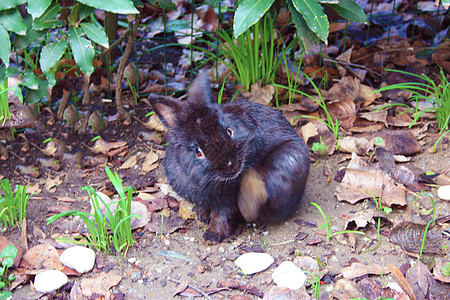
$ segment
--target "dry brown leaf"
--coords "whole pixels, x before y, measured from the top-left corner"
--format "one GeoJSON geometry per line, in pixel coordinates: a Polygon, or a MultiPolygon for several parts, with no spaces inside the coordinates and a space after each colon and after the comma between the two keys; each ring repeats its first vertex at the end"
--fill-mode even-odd
{"type": "Polygon", "coordinates": [[[435,260],[436,263],[434,268],[433,269],[433,275],[435,279],[441,281],[441,282],[450,283],[450,276],[444,276],[444,274],[442,272],[442,268],[448,261],[449,260],[445,261],[442,258],[436,257],[435,260]]]}
{"type": "Polygon", "coordinates": [[[353,47],[351,47],[343,53],[336,57],[336,60],[345,62],[350,63],[351,63],[351,57],[353,49],[353,47]]]}
{"type": "Polygon", "coordinates": [[[385,127],[383,124],[379,123],[375,123],[359,117],[358,115],[357,117],[353,124],[353,127],[349,129],[349,131],[354,132],[361,132],[359,133],[366,132],[376,132],[384,128],[385,127]]]}
{"type": "Polygon", "coordinates": [[[110,288],[119,284],[122,279],[123,278],[119,275],[112,272],[107,273],[104,272],[97,274],[93,277],[89,278],[83,278],[81,281],[81,289],[84,296],[90,298],[94,293],[99,295],[104,296],[104,299],[110,299],[111,295],[109,291],[110,288]]]}
{"type": "Polygon", "coordinates": [[[61,270],[65,268],[61,263],[59,259],[59,255],[56,249],[52,245],[46,244],[40,244],[28,250],[23,256],[21,261],[20,266],[24,268],[24,272],[27,274],[34,275],[38,273],[42,270],[50,269],[55,270],[61,270]]]}
{"type": "Polygon", "coordinates": [[[56,192],[57,186],[59,186],[63,182],[59,176],[54,177],[56,178],[47,177],[45,184],[45,188],[49,191],[53,193],[56,192]]]}
{"type": "Polygon", "coordinates": [[[346,137],[342,137],[339,141],[338,146],[338,151],[344,152],[347,153],[355,153],[361,156],[370,154],[370,152],[374,150],[374,139],[368,139],[363,137],[359,137],[347,136],[346,137]]]}
{"type": "Polygon", "coordinates": [[[411,287],[415,296],[416,300],[421,300],[430,299],[429,294],[430,296],[430,288],[432,284],[432,276],[426,265],[418,260],[415,265],[410,268],[406,273],[406,277],[407,281],[411,287]]]}
{"type": "Polygon", "coordinates": [[[381,197],[382,204],[389,206],[395,205],[404,206],[406,205],[406,197],[404,189],[400,186],[397,186],[388,174],[382,171],[366,166],[367,164],[359,157],[354,152],[352,155],[352,159],[346,169],[344,177],[336,190],[335,195],[339,201],[346,201],[353,204],[360,200],[374,196],[375,197],[381,197]]]}
{"type": "Polygon", "coordinates": [[[120,169],[128,169],[133,167],[136,166],[137,162],[138,153],[130,157],[123,163],[122,164],[119,168],[120,169]]]}
{"type": "Polygon", "coordinates": [[[261,82],[259,82],[252,85],[251,86],[250,92],[243,93],[245,94],[243,95],[249,99],[247,100],[257,103],[265,105],[267,105],[272,101],[275,90],[275,88],[271,85],[267,85],[263,87],[261,86],[261,82]]]}
{"type": "Polygon", "coordinates": [[[409,296],[411,300],[415,300],[416,299],[412,289],[405,277],[403,275],[401,271],[396,267],[392,265],[390,265],[391,269],[391,273],[393,277],[400,286],[405,293],[409,296]]]}
{"type": "Polygon", "coordinates": [[[54,138],[49,141],[43,151],[46,155],[53,156],[59,158],[61,158],[65,152],[66,153],[68,149],[64,142],[58,139],[54,138]]]}
{"type": "Polygon", "coordinates": [[[342,78],[339,82],[335,83],[326,94],[326,100],[338,100],[342,99],[347,98],[354,101],[360,96],[360,81],[357,79],[350,76],[347,76],[342,78]]]}
{"type": "Polygon", "coordinates": [[[341,99],[328,102],[327,107],[328,112],[329,112],[334,120],[336,119],[339,120],[340,126],[345,129],[349,129],[353,127],[353,124],[356,118],[356,106],[354,101],[348,98],[343,98],[341,99]]]}
{"type": "MultiPolygon", "coordinates": [[[[391,230],[389,238],[390,242],[400,245],[405,251],[415,253],[419,253],[420,251],[426,226],[425,224],[420,224],[409,222],[402,222],[398,224],[391,230]]],[[[431,227],[431,225],[428,229],[423,250],[424,253],[435,254],[442,255],[442,246],[446,243],[442,236],[441,230],[439,226],[431,227]]]]}
{"type": "Polygon", "coordinates": [[[350,280],[367,274],[384,275],[388,274],[391,272],[391,268],[387,266],[378,265],[378,264],[365,265],[361,263],[354,262],[350,266],[342,268],[341,272],[344,278],[350,280]]]}
{"type": "Polygon", "coordinates": [[[382,111],[374,112],[370,112],[360,113],[359,116],[360,117],[373,122],[378,122],[382,123],[387,127],[388,127],[387,120],[387,110],[380,110],[382,111]]]}
{"type": "Polygon", "coordinates": [[[316,127],[313,122],[308,122],[308,123],[300,128],[300,131],[304,141],[306,145],[310,137],[313,137],[318,135],[318,132],[316,127]]]}
{"type": "Polygon", "coordinates": [[[111,151],[115,149],[117,149],[121,150],[125,148],[127,144],[128,143],[123,141],[113,142],[107,142],[101,138],[97,140],[92,148],[90,148],[93,152],[97,153],[101,153],[110,155],[111,151]]]}
{"type": "Polygon", "coordinates": [[[383,148],[387,151],[391,152],[392,154],[399,155],[413,155],[421,153],[423,149],[416,139],[411,131],[407,130],[402,130],[400,131],[385,131],[377,133],[376,132],[376,136],[381,137],[384,142],[383,148]]]}
{"type": "Polygon", "coordinates": [[[145,173],[147,173],[157,168],[159,164],[157,163],[159,159],[159,158],[158,154],[153,151],[150,151],[150,152],[143,154],[145,159],[142,166],[142,171],[145,173]]]}
{"type": "Polygon", "coordinates": [[[364,101],[362,105],[364,107],[366,107],[373,103],[376,99],[381,98],[382,96],[381,92],[372,93],[376,90],[371,87],[363,84],[361,84],[360,87],[360,94],[364,101]]]}
{"type": "Polygon", "coordinates": [[[167,131],[167,129],[160,120],[158,116],[156,114],[152,114],[147,122],[146,124],[145,122],[145,126],[151,129],[158,131],[163,132],[167,131]]]}
{"type": "Polygon", "coordinates": [[[352,230],[357,230],[358,228],[362,228],[366,227],[366,225],[370,223],[374,224],[373,218],[375,210],[376,209],[365,209],[367,210],[360,211],[351,216],[351,218],[346,221],[345,229],[352,230]]]}
{"type": "Polygon", "coordinates": [[[330,296],[337,299],[341,300],[354,299],[358,299],[363,298],[363,295],[358,286],[355,282],[347,279],[339,279],[334,285],[330,296]]]}

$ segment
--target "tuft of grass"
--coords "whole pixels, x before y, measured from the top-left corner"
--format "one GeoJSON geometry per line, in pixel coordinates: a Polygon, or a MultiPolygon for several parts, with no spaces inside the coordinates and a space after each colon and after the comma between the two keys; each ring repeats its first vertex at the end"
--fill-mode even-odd
{"type": "Polygon", "coordinates": [[[307,271],[305,270],[304,272],[310,275],[311,275],[312,279],[311,280],[307,279],[307,281],[311,284],[311,288],[313,292],[313,297],[316,299],[318,299],[320,294],[320,284],[321,284],[320,280],[323,275],[324,273],[325,275],[325,271],[319,274],[316,273],[316,269],[314,269],[313,272],[307,271]]]}
{"type": "Polygon", "coordinates": [[[0,191],[2,191],[4,196],[2,197],[0,192],[0,220],[5,228],[17,225],[21,227],[24,219],[26,219],[26,211],[29,199],[32,195],[26,193],[26,186],[16,185],[14,193],[12,187],[8,179],[2,179],[0,183],[0,191]]]}
{"type": "Polygon", "coordinates": [[[321,209],[320,205],[314,202],[310,202],[310,204],[316,207],[322,216],[325,222],[324,224],[319,227],[319,229],[323,228],[324,226],[326,229],[326,236],[328,241],[334,236],[340,234],[350,233],[354,233],[358,234],[365,235],[364,233],[360,231],[348,230],[331,233],[331,224],[332,216],[328,219],[322,208],[321,209]]]}
{"type": "Polygon", "coordinates": [[[8,92],[7,94],[8,88],[8,81],[7,79],[1,83],[0,84],[0,123],[2,124],[11,117],[11,114],[9,109],[8,98],[8,92]]]}
{"type": "MultiPolygon", "coordinates": [[[[216,31],[219,47],[217,54],[199,47],[198,49],[205,52],[211,59],[216,58],[222,63],[227,66],[246,90],[250,90],[251,85],[261,81],[265,84],[272,84],[283,56],[282,54],[289,50],[293,44],[285,45],[281,51],[280,51],[275,39],[278,34],[274,34],[275,28],[274,24],[275,18],[267,13],[260,21],[256,23],[246,31],[235,39],[228,31],[224,30],[216,31]]],[[[210,37],[210,40],[202,39],[200,40],[212,48],[217,48],[216,42],[217,38],[210,34],[204,33],[210,37]]]]}
{"type": "MultiPolygon", "coordinates": [[[[418,75],[413,73],[399,70],[387,69],[387,71],[400,73],[417,78],[420,82],[411,82],[395,84],[383,87],[373,92],[373,93],[386,91],[395,89],[399,89],[411,92],[413,94],[411,100],[416,101],[416,107],[413,116],[413,120],[409,127],[412,127],[425,112],[435,112],[436,114],[437,124],[441,133],[449,128],[450,124],[450,84],[446,77],[442,68],[441,68],[439,74],[435,74],[436,82],[425,74],[418,75]],[[419,106],[418,104],[420,100],[424,100],[430,103],[433,106],[423,111],[419,111],[419,106]]],[[[376,110],[377,111],[397,105],[408,106],[405,104],[388,104],[376,110]]]]}
{"type": "MultiPolygon", "coordinates": [[[[312,118],[320,121],[324,123],[332,132],[338,142],[339,142],[339,132],[340,124],[338,119],[334,120],[333,119],[327,108],[325,100],[322,95],[319,88],[307,74],[302,71],[300,71],[303,75],[310,83],[313,87],[319,97],[320,100],[318,100],[312,96],[302,91],[298,90],[292,90],[295,92],[307,97],[311,99],[318,104],[320,108],[322,108],[326,116],[326,121],[316,116],[304,115],[294,117],[291,121],[291,125],[295,119],[300,118],[312,118]]],[[[292,88],[277,84],[273,84],[273,86],[278,87],[284,88],[290,90],[292,88]]],[[[337,144],[336,147],[337,149],[337,144]]]]}
{"type": "Polygon", "coordinates": [[[106,173],[117,192],[120,199],[109,204],[91,187],[86,186],[81,189],[88,192],[94,212],[93,214],[76,210],[72,210],[58,214],[47,219],[47,225],[62,217],[71,216],[77,216],[81,218],[88,228],[89,234],[86,236],[87,242],[77,240],[63,239],[64,241],[89,246],[108,253],[110,248],[111,243],[118,254],[134,244],[131,228],[131,217],[140,218],[140,216],[135,214],[131,215],[132,187],[128,187],[124,188],[117,172],[113,172],[106,166],[106,173]]]}

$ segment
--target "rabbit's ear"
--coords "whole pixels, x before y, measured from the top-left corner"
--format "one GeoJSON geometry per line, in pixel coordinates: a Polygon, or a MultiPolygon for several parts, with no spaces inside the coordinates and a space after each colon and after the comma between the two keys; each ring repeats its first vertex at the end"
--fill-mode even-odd
{"type": "Polygon", "coordinates": [[[153,109],[156,113],[164,125],[169,129],[175,129],[178,125],[181,112],[182,114],[184,104],[180,101],[171,97],[151,94],[148,99],[153,109]]]}
{"type": "Polygon", "coordinates": [[[189,96],[189,102],[194,103],[206,105],[212,105],[216,104],[214,100],[212,91],[209,78],[206,70],[202,70],[193,82],[188,92],[189,96]]]}

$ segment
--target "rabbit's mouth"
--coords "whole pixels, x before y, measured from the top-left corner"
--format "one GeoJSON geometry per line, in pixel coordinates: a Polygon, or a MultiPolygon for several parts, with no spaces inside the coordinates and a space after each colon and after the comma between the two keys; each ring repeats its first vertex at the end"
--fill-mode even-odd
{"type": "Polygon", "coordinates": [[[226,164],[226,167],[220,169],[217,173],[219,181],[227,181],[236,179],[242,172],[244,168],[244,164],[243,164],[242,160],[237,160],[233,162],[229,160],[226,164]]]}

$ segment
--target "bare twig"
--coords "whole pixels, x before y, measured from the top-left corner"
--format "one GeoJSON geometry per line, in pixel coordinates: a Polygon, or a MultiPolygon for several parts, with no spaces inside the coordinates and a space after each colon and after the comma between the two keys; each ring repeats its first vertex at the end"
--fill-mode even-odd
{"type": "MultiPolygon", "coordinates": [[[[122,81],[125,67],[127,63],[135,41],[137,33],[138,26],[140,22],[141,16],[139,15],[135,15],[135,20],[133,28],[130,33],[129,39],[126,46],[125,51],[120,61],[117,73],[116,84],[116,93],[115,93],[117,109],[121,118],[125,120],[126,124],[131,122],[131,118],[129,114],[125,109],[123,104],[122,91],[122,81]]],[[[131,21],[130,23],[129,23],[131,28],[131,21]]]]}
{"type": "MultiPolygon", "coordinates": [[[[200,293],[204,297],[208,299],[212,299],[208,296],[209,295],[202,290],[188,283],[186,287],[186,288],[188,287],[200,293]]],[[[170,278],[169,280],[173,282],[178,284],[182,284],[183,282],[173,279],[170,278]]]]}

